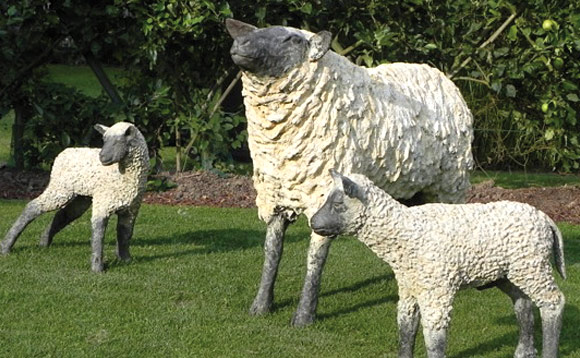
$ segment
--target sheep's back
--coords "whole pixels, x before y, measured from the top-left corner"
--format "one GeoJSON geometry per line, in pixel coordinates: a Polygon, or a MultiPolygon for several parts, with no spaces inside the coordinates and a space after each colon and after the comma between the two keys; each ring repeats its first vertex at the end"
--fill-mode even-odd
{"type": "Polygon", "coordinates": [[[321,61],[308,64],[292,72],[285,80],[256,87],[255,78],[244,75],[244,91],[250,148],[254,164],[254,182],[257,192],[257,205],[262,219],[266,221],[276,212],[286,210],[294,214],[305,213],[309,218],[322,203],[331,183],[328,169],[335,168],[344,173],[363,173],[396,198],[408,198],[425,188],[458,193],[456,198],[461,198],[468,186],[468,171],[472,166],[470,149],[471,137],[471,114],[454,85],[439,71],[423,65],[399,64],[385,65],[370,69],[355,66],[344,58],[329,52],[321,61]]]}

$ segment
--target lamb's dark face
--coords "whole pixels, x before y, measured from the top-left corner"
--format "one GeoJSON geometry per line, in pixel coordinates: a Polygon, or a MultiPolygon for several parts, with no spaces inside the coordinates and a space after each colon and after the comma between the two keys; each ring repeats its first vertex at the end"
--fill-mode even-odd
{"type": "Polygon", "coordinates": [[[312,230],[319,235],[329,237],[344,234],[351,235],[357,233],[361,226],[364,209],[364,194],[358,185],[349,179],[332,170],[331,173],[336,184],[329,194],[326,201],[323,205],[312,217],[310,222],[312,230]]]}
{"type": "Polygon", "coordinates": [[[99,154],[99,158],[102,164],[106,166],[120,162],[127,154],[130,146],[135,134],[135,128],[129,123],[120,122],[110,127],[111,128],[98,124],[94,128],[102,134],[103,134],[103,146],[99,154]]]}
{"type": "Polygon", "coordinates": [[[295,29],[277,26],[260,29],[236,20],[228,19],[226,23],[227,30],[234,40],[230,52],[233,62],[247,72],[260,76],[280,77],[293,68],[308,60],[315,61],[324,55],[330,46],[331,34],[325,31],[315,35],[309,41],[302,32],[295,29]]]}

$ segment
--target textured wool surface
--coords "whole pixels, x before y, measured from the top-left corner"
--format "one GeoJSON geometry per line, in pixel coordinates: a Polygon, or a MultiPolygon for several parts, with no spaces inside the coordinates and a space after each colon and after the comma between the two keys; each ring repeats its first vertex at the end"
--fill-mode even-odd
{"type": "MultiPolygon", "coordinates": [[[[291,217],[303,213],[310,217],[321,204],[331,181],[326,174],[331,167],[340,171],[364,173],[395,197],[406,199],[421,191],[428,194],[431,201],[462,202],[469,187],[468,172],[474,165],[471,152],[472,132],[472,116],[456,86],[440,71],[426,65],[399,63],[388,64],[369,69],[355,65],[342,56],[330,51],[318,61],[308,61],[293,69],[281,78],[261,77],[243,72],[243,92],[248,124],[249,145],[254,165],[253,181],[258,195],[256,201],[261,219],[268,222],[274,213],[285,212],[291,217]]],[[[307,38],[313,35],[303,31],[307,38]]]]}
{"type": "MultiPolygon", "coordinates": [[[[140,203],[145,189],[149,164],[149,158],[145,139],[139,131],[135,130],[135,137],[126,156],[121,162],[106,166],[102,165],[99,159],[100,148],[67,148],[57,156],[53,165],[48,186],[42,194],[35,200],[43,207],[42,202],[45,201],[66,203],[73,196],[88,196],[93,198],[93,214],[108,216],[118,210],[128,208],[136,203],[140,203]]],[[[122,136],[131,124],[120,122],[108,129],[104,136],[122,136]]]]}
{"type": "Polygon", "coordinates": [[[475,287],[504,278],[508,279],[530,297],[538,307],[555,306],[562,303],[563,297],[553,279],[550,258],[554,254],[557,270],[565,277],[562,236],[553,221],[542,212],[527,204],[505,201],[483,204],[428,204],[409,208],[399,203],[361,174],[348,176],[363,188],[368,201],[357,214],[360,229],[356,236],[381,258],[391,266],[398,282],[401,299],[410,296],[425,304],[421,308],[423,325],[437,329],[448,326],[454,293],[462,287],[475,287]]]}

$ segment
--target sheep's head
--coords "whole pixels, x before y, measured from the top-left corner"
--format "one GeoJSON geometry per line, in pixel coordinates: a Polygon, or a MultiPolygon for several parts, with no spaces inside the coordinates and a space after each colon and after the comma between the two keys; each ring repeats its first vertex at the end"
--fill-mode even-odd
{"type": "Polygon", "coordinates": [[[291,69],[301,64],[307,59],[311,61],[318,61],[329,49],[332,35],[326,31],[322,31],[309,38],[302,32],[294,28],[278,26],[269,27],[260,29],[252,25],[232,19],[227,19],[225,24],[229,33],[234,40],[230,52],[233,62],[247,72],[260,76],[281,77],[291,69]]]}
{"type": "Polygon", "coordinates": [[[103,135],[103,146],[99,154],[99,158],[102,164],[106,166],[122,161],[125,158],[138,134],[138,129],[131,124],[126,122],[119,122],[110,127],[99,124],[94,125],[96,130],[103,135]]]}
{"type": "Polygon", "coordinates": [[[334,186],[328,195],[326,201],[323,205],[312,217],[310,223],[312,230],[316,233],[323,236],[336,236],[342,234],[356,234],[363,224],[364,219],[365,205],[367,201],[365,192],[359,185],[352,180],[331,169],[330,172],[334,182],[334,186]]]}

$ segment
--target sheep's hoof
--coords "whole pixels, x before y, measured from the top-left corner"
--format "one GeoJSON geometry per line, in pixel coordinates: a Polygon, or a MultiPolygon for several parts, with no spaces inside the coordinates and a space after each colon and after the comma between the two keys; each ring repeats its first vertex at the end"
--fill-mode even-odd
{"type": "Polygon", "coordinates": [[[299,311],[294,314],[292,319],[291,321],[291,325],[295,327],[305,327],[314,323],[315,317],[313,314],[311,314],[304,312],[299,312],[299,311]]]}
{"type": "Polygon", "coordinates": [[[249,314],[253,316],[257,316],[267,314],[271,312],[272,310],[272,306],[271,302],[267,302],[262,300],[255,300],[250,308],[249,313],[249,314]]]}
{"type": "Polygon", "coordinates": [[[129,255],[117,255],[117,259],[122,262],[125,263],[130,263],[132,261],[132,257],[129,255]]]}

